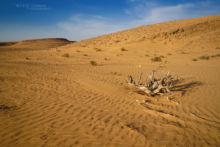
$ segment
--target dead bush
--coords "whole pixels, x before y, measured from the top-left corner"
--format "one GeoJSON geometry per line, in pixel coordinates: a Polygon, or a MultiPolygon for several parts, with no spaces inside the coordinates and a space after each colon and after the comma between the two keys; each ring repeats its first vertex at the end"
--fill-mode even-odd
{"type": "Polygon", "coordinates": [[[121,48],[121,51],[129,51],[127,49],[123,48],[121,48]]]}
{"type": "Polygon", "coordinates": [[[197,61],[197,59],[195,58],[193,58],[192,61],[197,61]]]}
{"type": "Polygon", "coordinates": [[[161,62],[162,61],[161,57],[154,57],[150,59],[152,60],[150,61],[157,62],[161,62]]]}
{"type": "Polygon", "coordinates": [[[97,52],[101,52],[102,50],[103,49],[95,48],[93,49],[97,52]]]}
{"type": "Polygon", "coordinates": [[[142,78],[142,73],[140,74],[139,79],[138,81],[135,81],[131,74],[127,77],[129,78],[128,83],[129,87],[133,87],[136,92],[142,94],[144,94],[150,96],[161,95],[169,93],[171,93],[171,91],[175,89],[176,84],[180,83],[181,79],[177,76],[176,75],[172,75],[168,72],[165,74],[161,74],[163,75],[156,76],[156,71],[154,70],[153,69],[152,73],[147,76],[147,80],[146,78],[143,83],[142,78]]]}
{"type": "Polygon", "coordinates": [[[93,61],[90,61],[90,64],[93,66],[97,66],[97,62],[93,61]]]}
{"type": "Polygon", "coordinates": [[[71,56],[67,53],[66,53],[61,56],[66,57],[67,57],[67,58],[71,56]]]}
{"type": "Polygon", "coordinates": [[[211,58],[208,56],[200,56],[199,59],[204,60],[209,60],[211,58]]]}

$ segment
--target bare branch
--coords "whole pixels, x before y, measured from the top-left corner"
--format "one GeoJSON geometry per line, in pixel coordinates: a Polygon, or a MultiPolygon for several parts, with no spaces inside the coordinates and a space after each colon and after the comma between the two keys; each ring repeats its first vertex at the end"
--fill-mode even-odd
{"type": "Polygon", "coordinates": [[[142,78],[142,74],[144,73],[141,72],[138,83],[137,83],[139,86],[142,78]]]}

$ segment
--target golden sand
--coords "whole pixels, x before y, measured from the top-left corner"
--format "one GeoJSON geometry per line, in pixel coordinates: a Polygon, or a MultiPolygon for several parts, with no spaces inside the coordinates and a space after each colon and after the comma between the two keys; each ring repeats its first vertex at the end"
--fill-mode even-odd
{"type": "Polygon", "coordinates": [[[169,22],[140,27],[73,43],[60,40],[23,41],[7,46],[0,47],[0,147],[31,146],[58,146],[62,147],[79,146],[128,146],[220,146],[220,140],[220,34],[220,15],[212,16],[169,22]],[[178,93],[172,100],[164,96],[150,97],[138,94],[125,88],[126,81],[129,74],[135,75],[136,79],[141,71],[146,75],[154,69],[164,71],[169,71],[182,77],[189,83],[198,82],[202,84],[190,85],[184,88],[184,92],[178,93]],[[161,57],[161,62],[152,61],[152,57],[161,57]],[[144,104],[139,103],[146,99],[144,104]]]}

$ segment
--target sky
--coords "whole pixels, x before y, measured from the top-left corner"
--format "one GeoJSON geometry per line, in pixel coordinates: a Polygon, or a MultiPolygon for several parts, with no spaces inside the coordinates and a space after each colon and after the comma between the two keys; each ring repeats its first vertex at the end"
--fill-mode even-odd
{"type": "Polygon", "coordinates": [[[87,39],[93,37],[111,33],[135,27],[174,20],[176,20],[220,14],[220,0],[0,0],[0,41],[16,41],[41,38],[66,38],[73,41],[77,41],[87,39]]]}

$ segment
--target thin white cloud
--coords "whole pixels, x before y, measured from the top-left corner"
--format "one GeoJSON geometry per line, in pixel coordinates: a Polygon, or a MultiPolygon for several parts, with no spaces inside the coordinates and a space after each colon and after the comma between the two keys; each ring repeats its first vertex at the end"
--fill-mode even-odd
{"type": "Polygon", "coordinates": [[[124,25],[118,25],[112,22],[111,22],[106,18],[102,16],[92,15],[84,15],[80,14],[82,15],[76,15],[72,16],[69,20],[61,22],[60,21],[57,25],[65,31],[67,35],[71,37],[71,40],[79,40],[83,39],[97,36],[114,32],[119,31],[126,28],[124,25]]]}
{"type": "Polygon", "coordinates": [[[139,0],[137,0],[126,0],[129,2],[135,2],[139,0]]]}
{"type": "Polygon", "coordinates": [[[189,18],[194,16],[193,12],[192,14],[190,10],[190,9],[194,8],[194,4],[182,4],[174,6],[156,7],[146,11],[141,14],[139,18],[133,22],[139,25],[151,24],[155,23],[162,22],[179,19],[189,18]]]}
{"type": "Polygon", "coordinates": [[[42,4],[16,4],[16,6],[15,4],[16,8],[23,8],[29,10],[38,11],[43,11],[52,9],[47,6],[48,5],[42,4]]]}
{"type": "Polygon", "coordinates": [[[144,1],[144,0],[131,8],[126,10],[125,13],[130,15],[134,17],[135,18],[131,21],[133,26],[145,25],[150,24],[162,22],[174,20],[184,19],[188,18],[206,16],[210,15],[219,14],[220,12],[219,6],[215,6],[211,1],[203,1],[195,3],[188,3],[180,4],[169,6],[163,6],[154,1],[144,1]]]}

